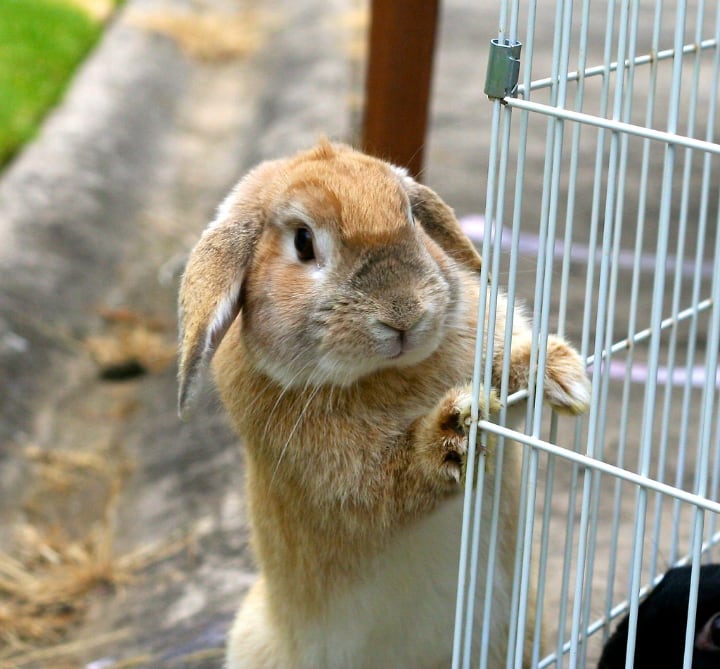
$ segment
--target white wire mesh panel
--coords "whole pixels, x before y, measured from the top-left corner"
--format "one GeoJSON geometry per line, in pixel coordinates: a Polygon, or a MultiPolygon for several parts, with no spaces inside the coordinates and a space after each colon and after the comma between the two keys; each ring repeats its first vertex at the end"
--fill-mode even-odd
{"type": "MultiPolygon", "coordinates": [[[[619,618],[629,612],[628,666],[632,666],[638,605],[649,589],[675,564],[693,564],[686,638],[684,667],[691,667],[699,564],[718,558],[720,463],[719,391],[720,305],[720,144],[716,143],[720,70],[720,2],[612,2],[559,0],[555,3],[507,2],[498,7],[499,41],[523,42],[518,96],[494,101],[484,230],[482,282],[489,282],[488,298],[479,309],[489,314],[487,332],[479,331],[478,340],[492,341],[494,298],[502,284],[512,305],[522,287],[534,320],[535,384],[542,384],[547,334],[558,331],[575,343],[587,360],[592,379],[592,406],[583,419],[557,418],[534,399],[543,393],[532,382],[527,394],[507,398],[505,378],[499,388],[504,405],[527,402],[526,428],[520,434],[484,421],[479,426],[498,435],[496,463],[501,466],[503,448],[525,448],[513,599],[507,667],[523,667],[523,653],[532,639],[533,667],[596,667],[602,646],[619,618]],[[526,197],[522,180],[530,169],[544,174],[541,200],[526,197]],[[553,45],[534,44],[536,22],[554,21],[553,45]],[[551,49],[551,71],[537,72],[532,63],[541,49],[551,49]],[[530,620],[528,604],[537,582],[538,617],[530,620]],[[529,247],[538,248],[536,261],[527,259],[529,247]]],[[[454,667],[487,666],[488,637],[481,638],[479,658],[471,653],[474,632],[473,619],[492,617],[492,554],[485,574],[476,572],[479,535],[494,538],[501,504],[498,490],[484,490],[482,466],[476,480],[468,480],[459,578],[454,667]],[[472,593],[487,580],[485,600],[479,606],[472,593]],[[495,511],[489,524],[479,522],[483,504],[495,511]]],[[[491,367],[478,348],[474,382],[479,393],[491,386],[491,367]]]]}

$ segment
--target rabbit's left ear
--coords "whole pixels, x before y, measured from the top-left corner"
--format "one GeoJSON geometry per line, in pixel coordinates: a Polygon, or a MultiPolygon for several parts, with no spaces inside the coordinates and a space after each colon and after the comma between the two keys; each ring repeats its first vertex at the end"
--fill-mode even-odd
{"type": "Polygon", "coordinates": [[[178,406],[180,417],[188,416],[194,394],[205,368],[242,307],[242,284],[264,227],[268,215],[264,192],[267,184],[276,178],[283,165],[283,161],[265,161],[244,176],[220,206],[216,218],[206,229],[190,254],[181,283],[179,298],[179,383],[178,406]]]}
{"type": "Polygon", "coordinates": [[[179,373],[178,410],[181,417],[186,418],[196,388],[217,347],[241,309],[241,287],[245,269],[251,257],[254,241],[248,234],[244,240],[238,230],[227,227],[211,228],[207,229],[190,255],[181,284],[179,302],[179,373]]]}
{"type": "Polygon", "coordinates": [[[264,218],[260,211],[251,212],[245,207],[239,206],[235,197],[231,196],[221,208],[217,219],[204,232],[189,257],[181,283],[179,298],[179,373],[178,411],[181,417],[187,417],[196,388],[212,356],[241,309],[243,279],[262,231],[264,218]]]}
{"type": "Polygon", "coordinates": [[[482,264],[481,257],[472,243],[463,231],[452,209],[433,191],[429,188],[416,182],[409,177],[405,177],[404,182],[407,189],[413,214],[420,222],[427,234],[452,258],[474,271],[479,272],[482,264]]]}

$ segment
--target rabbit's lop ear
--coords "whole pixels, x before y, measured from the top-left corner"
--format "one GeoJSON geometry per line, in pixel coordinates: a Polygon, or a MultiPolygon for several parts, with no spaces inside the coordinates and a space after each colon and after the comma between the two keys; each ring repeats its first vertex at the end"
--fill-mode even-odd
{"type": "Polygon", "coordinates": [[[465,234],[458,222],[452,209],[431,189],[406,177],[405,182],[414,216],[419,220],[425,231],[447,254],[457,261],[474,271],[480,272],[482,262],[481,257],[470,240],[465,234]]]}
{"type": "Polygon", "coordinates": [[[180,416],[184,418],[189,414],[195,390],[209,361],[241,309],[242,281],[261,233],[264,218],[260,211],[252,211],[239,202],[237,190],[221,207],[217,219],[207,228],[190,254],[181,283],[179,299],[179,384],[178,407],[180,416]]]}

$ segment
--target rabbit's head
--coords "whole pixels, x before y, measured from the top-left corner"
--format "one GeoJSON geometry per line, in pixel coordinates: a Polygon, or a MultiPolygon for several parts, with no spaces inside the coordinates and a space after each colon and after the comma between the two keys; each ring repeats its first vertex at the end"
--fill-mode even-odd
{"type": "Polygon", "coordinates": [[[180,292],[180,411],[187,407],[197,377],[240,312],[243,344],[252,366],[284,386],[321,385],[348,385],[383,368],[414,365],[430,356],[457,321],[462,302],[460,268],[478,272],[481,260],[450,210],[433,191],[415,182],[402,169],[344,146],[323,141],[314,149],[287,159],[264,162],[242,179],[220,207],[216,220],[207,228],[189,257],[180,292]]]}
{"type": "MultiPolygon", "coordinates": [[[[692,571],[691,565],[671,568],[639,607],[636,632],[634,662],[635,669],[654,669],[661,667],[668,669],[681,669],[684,665],[684,650],[692,571]]],[[[695,630],[692,669],[717,669],[720,665],[720,564],[705,564],[700,567],[695,622],[695,630]]],[[[625,669],[630,622],[628,614],[621,621],[605,645],[597,669],[625,669]]]]}

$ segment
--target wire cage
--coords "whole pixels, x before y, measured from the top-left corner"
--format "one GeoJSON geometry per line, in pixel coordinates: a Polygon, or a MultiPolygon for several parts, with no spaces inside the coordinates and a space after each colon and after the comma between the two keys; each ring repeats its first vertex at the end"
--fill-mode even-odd
{"type": "MultiPolygon", "coordinates": [[[[494,298],[502,285],[512,305],[520,282],[535,282],[527,309],[532,312],[535,359],[529,391],[508,397],[504,378],[499,389],[505,406],[527,400],[525,429],[516,433],[496,423],[479,420],[480,437],[471,439],[470,465],[486,456],[477,445],[494,432],[499,453],[510,438],[524,448],[507,667],[521,667],[527,630],[531,630],[533,667],[596,667],[603,646],[620,618],[630,615],[625,666],[632,667],[639,605],[668,569],[679,564],[692,564],[688,612],[677,622],[685,631],[684,668],[692,667],[699,566],[718,557],[720,538],[720,402],[718,360],[720,348],[720,146],[716,139],[720,69],[720,2],[557,0],[555,4],[510,0],[499,7],[499,31],[489,60],[502,70],[491,87],[492,126],[482,250],[484,264],[481,281],[490,287],[479,321],[478,341],[489,341],[485,358],[479,345],[474,374],[476,396],[490,387],[494,298]],[[588,414],[576,420],[559,419],[540,403],[545,344],[549,332],[559,332],[575,343],[587,361],[592,381],[592,402],[588,414]],[[541,199],[532,199],[523,186],[528,172],[544,175],[541,199]],[[535,45],[535,25],[554,20],[552,45],[535,45]],[[538,616],[530,620],[527,601],[536,580],[538,616]],[[527,246],[537,248],[535,267],[527,261],[527,246]]],[[[479,643],[480,657],[472,656],[473,617],[492,616],[492,563],[480,574],[476,561],[479,535],[489,536],[493,561],[501,489],[484,490],[484,466],[466,485],[453,667],[486,667],[488,638],[479,643]],[[475,610],[474,591],[488,578],[482,612],[475,610]],[[482,505],[492,506],[491,523],[480,523],[482,505]]]]}

